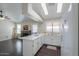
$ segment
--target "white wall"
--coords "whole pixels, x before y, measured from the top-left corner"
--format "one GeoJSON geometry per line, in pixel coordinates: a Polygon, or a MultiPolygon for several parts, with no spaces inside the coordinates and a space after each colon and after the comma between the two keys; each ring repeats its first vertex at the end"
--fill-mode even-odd
{"type": "Polygon", "coordinates": [[[68,24],[68,30],[65,31],[65,29],[64,29],[64,33],[61,47],[61,55],[68,56],[72,56],[70,55],[77,56],[78,54],[78,5],[76,4],[72,4],[72,8],[71,12],[68,13],[67,11],[63,16],[63,20],[67,20],[68,24]]]}
{"type": "Polygon", "coordinates": [[[12,38],[12,33],[14,25],[13,23],[6,20],[7,21],[0,21],[0,41],[2,41],[7,40],[12,38]]]}

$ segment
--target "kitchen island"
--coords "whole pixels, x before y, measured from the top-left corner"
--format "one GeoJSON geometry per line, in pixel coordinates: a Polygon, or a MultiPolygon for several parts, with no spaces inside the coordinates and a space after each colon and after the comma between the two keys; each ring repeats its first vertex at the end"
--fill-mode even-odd
{"type": "Polygon", "coordinates": [[[34,34],[24,37],[19,37],[19,39],[23,39],[23,56],[34,56],[36,54],[43,44],[44,40],[43,42],[43,34],[34,34]]]}

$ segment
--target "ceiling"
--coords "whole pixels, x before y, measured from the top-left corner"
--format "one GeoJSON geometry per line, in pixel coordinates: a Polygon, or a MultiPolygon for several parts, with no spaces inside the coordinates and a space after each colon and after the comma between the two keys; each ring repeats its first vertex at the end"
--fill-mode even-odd
{"type": "Polygon", "coordinates": [[[42,4],[33,4],[33,8],[45,21],[45,19],[49,19],[56,18],[61,16],[61,14],[57,14],[56,11],[56,4],[53,4],[49,5],[51,4],[46,4],[48,12],[48,15],[45,15],[45,14],[41,5],[42,4]]]}
{"type": "Polygon", "coordinates": [[[32,19],[33,20],[35,19],[35,20],[42,20],[45,21],[45,20],[55,20],[55,19],[59,19],[62,18],[62,16],[64,13],[67,12],[68,9],[69,7],[69,4],[68,3],[65,3],[63,4],[62,11],[61,13],[57,13],[57,3],[46,3],[47,9],[48,10],[48,15],[45,15],[44,11],[43,10],[42,6],[41,5],[40,3],[30,3],[31,7],[29,7],[29,3],[0,3],[0,9],[3,9],[4,10],[4,14],[12,18],[11,19],[12,21],[15,21],[15,22],[20,22],[24,20],[32,19]],[[30,13],[28,13],[28,10],[30,13]],[[27,8],[30,8],[30,9],[27,8]],[[31,9],[31,10],[30,9],[31,9]],[[30,10],[30,11],[29,11],[30,10]],[[33,13],[32,13],[33,12],[33,13]],[[37,17],[36,17],[37,16],[37,17]]]}
{"type": "Polygon", "coordinates": [[[57,3],[48,3],[46,4],[48,12],[48,15],[45,15],[45,14],[42,7],[40,3],[36,3],[35,5],[34,3],[32,4],[33,6],[32,5],[33,9],[34,10],[41,16],[43,20],[47,20],[45,19],[49,20],[54,19],[58,19],[62,17],[63,13],[65,13],[69,7],[69,4],[65,3],[67,4],[63,4],[62,11],[61,13],[57,13],[57,3]]]}

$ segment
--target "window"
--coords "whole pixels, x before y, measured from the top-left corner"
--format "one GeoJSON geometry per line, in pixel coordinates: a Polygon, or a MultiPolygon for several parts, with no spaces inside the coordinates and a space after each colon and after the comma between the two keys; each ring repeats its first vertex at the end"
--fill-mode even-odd
{"type": "Polygon", "coordinates": [[[32,27],[32,33],[37,33],[37,28],[38,30],[37,25],[38,24],[33,24],[32,27]]]}
{"type": "Polygon", "coordinates": [[[54,22],[56,23],[53,23],[53,32],[59,33],[60,31],[60,24],[58,22],[54,22]]]}
{"type": "Polygon", "coordinates": [[[46,31],[48,32],[52,32],[52,24],[51,23],[47,23],[46,26],[46,31]]]}
{"type": "Polygon", "coordinates": [[[20,34],[21,32],[21,24],[17,24],[17,34],[20,34]]]}
{"type": "Polygon", "coordinates": [[[53,25],[53,32],[59,32],[59,25],[55,25],[54,27],[53,25]]]}
{"type": "Polygon", "coordinates": [[[47,23],[46,26],[46,31],[49,32],[54,32],[59,33],[60,31],[60,24],[58,23],[53,22],[55,23],[47,23]]]}

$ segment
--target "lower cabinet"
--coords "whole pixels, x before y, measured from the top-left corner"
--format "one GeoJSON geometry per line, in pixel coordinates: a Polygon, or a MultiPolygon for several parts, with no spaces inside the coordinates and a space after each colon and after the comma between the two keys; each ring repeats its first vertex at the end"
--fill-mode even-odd
{"type": "Polygon", "coordinates": [[[33,49],[34,53],[33,51],[34,55],[35,55],[42,46],[43,45],[42,41],[42,37],[39,38],[35,40],[34,41],[34,45],[33,49]]]}
{"type": "Polygon", "coordinates": [[[36,39],[33,43],[34,47],[33,45],[33,55],[35,55],[38,50],[38,46],[37,42],[38,42],[36,39]]]}
{"type": "Polygon", "coordinates": [[[43,45],[41,36],[40,38],[38,38],[34,40],[23,40],[23,56],[34,56],[41,47],[43,45]]]}
{"type": "Polygon", "coordinates": [[[51,45],[61,46],[61,44],[60,39],[51,39],[51,45]]]}
{"type": "Polygon", "coordinates": [[[55,37],[55,38],[51,36],[43,36],[36,39],[32,40],[27,39],[29,40],[25,39],[23,39],[23,55],[26,56],[34,56],[36,54],[43,44],[47,44],[52,45],[60,46],[61,40],[59,37],[55,37]]]}
{"type": "Polygon", "coordinates": [[[47,36],[45,36],[44,41],[45,39],[44,44],[54,45],[59,46],[61,45],[61,38],[59,37],[47,36]]]}
{"type": "Polygon", "coordinates": [[[33,41],[31,40],[23,40],[23,56],[30,56],[34,55],[33,50],[34,44],[33,46],[33,41]]]}

